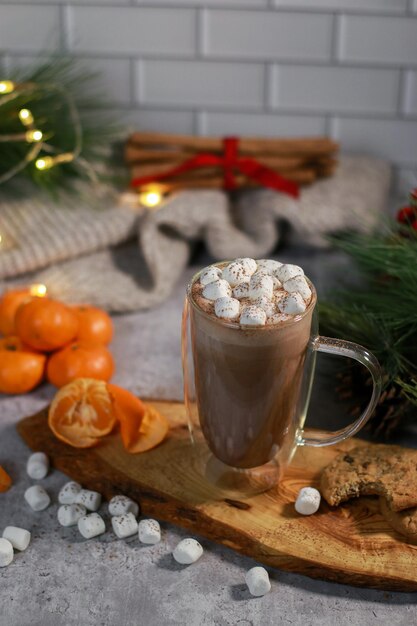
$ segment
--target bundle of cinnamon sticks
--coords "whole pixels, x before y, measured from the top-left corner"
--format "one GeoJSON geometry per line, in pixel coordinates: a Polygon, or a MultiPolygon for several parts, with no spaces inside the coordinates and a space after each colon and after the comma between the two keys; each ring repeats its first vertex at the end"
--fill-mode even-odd
{"type": "MultiPolygon", "coordinates": [[[[241,138],[238,144],[238,155],[256,160],[259,164],[266,167],[289,180],[301,185],[312,184],[316,179],[332,175],[337,165],[338,144],[325,137],[287,139],[241,138]]],[[[125,147],[125,161],[130,169],[132,179],[157,176],[174,169],[198,154],[209,153],[220,156],[224,153],[224,142],[221,138],[135,132],[129,138],[125,147]]],[[[222,188],[224,183],[222,166],[192,168],[188,171],[161,179],[159,183],[166,192],[186,188],[222,188]]],[[[260,186],[258,182],[240,173],[237,168],[235,172],[236,187],[260,186]]]]}

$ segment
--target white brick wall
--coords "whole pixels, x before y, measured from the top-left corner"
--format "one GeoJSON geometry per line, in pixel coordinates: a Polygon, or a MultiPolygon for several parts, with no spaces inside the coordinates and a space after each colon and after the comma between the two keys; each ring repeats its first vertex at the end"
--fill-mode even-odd
{"type": "Polygon", "coordinates": [[[417,183],[417,0],[0,0],[0,67],[7,69],[31,59],[35,54],[58,48],[69,49],[102,75],[98,88],[107,95],[110,109],[129,125],[151,130],[206,134],[302,135],[328,133],[340,140],[345,150],[366,152],[388,158],[396,167],[398,184],[404,188],[417,183]]]}

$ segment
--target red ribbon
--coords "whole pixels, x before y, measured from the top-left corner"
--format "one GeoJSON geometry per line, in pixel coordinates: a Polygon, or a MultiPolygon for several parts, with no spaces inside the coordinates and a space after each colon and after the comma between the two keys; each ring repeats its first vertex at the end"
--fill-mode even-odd
{"type": "Polygon", "coordinates": [[[235,170],[256,181],[261,185],[287,194],[295,198],[299,198],[299,189],[297,184],[289,180],[267,167],[259,163],[256,159],[238,156],[238,149],[239,139],[235,137],[225,137],[223,141],[224,153],[220,156],[210,153],[199,153],[195,156],[185,161],[180,165],[158,174],[134,178],[131,182],[132,187],[137,187],[176,176],[195,169],[207,167],[219,167],[223,169],[224,189],[231,190],[236,189],[235,170]]]}

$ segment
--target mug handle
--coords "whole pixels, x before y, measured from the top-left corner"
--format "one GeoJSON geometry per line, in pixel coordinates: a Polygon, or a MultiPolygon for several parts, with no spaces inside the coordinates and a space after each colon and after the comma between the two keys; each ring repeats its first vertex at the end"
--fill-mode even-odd
{"type": "Polygon", "coordinates": [[[368,350],[361,345],[344,340],[320,336],[316,336],[311,345],[312,352],[322,352],[351,358],[366,366],[372,376],[373,384],[373,389],[371,398],[369,404],[357,420],[351,424],[329,435],[325,432],[319,432],[313,437],[303,437],[303,430],[297,442],[297,444],[316,447],[322,447],[336,444],[356,434],[365,424],[369,419],[376,406],[380,396],[382,388],[382,373],[380,365],[376,357],[368,350]]]}

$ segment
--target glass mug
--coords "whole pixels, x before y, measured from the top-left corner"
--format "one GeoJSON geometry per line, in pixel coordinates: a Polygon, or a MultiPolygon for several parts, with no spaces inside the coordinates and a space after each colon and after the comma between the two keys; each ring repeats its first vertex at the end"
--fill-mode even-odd
{"type": "Polygon", "coordinates": [[[226,495],[237,496],[251,495],[267,490],[278,483],[298,446],[326,446],[338,443],[356,434],[369,419],[379,399],[382,383],[380,366],[375,356],[364,347],[347,341],[323,337],[318,334],[317,297],[314,286],[309,280],[312,296],[306,312],[279,324],[244,328],[204,312],[192,298],[192,285],[199,279],[200,271],[193,278],[187,288],[182,321],[182,354],[184,381],[184,394],[189,430],[197,464],[202,475],[226,495]],[[303,428],[306,419],[313,381],[317,351],[353,358],[368,368],[373,380],[373,392],[368,406],[355,422],[331,434],[317,430],[312,438],[305,436],[303,428]]]}

